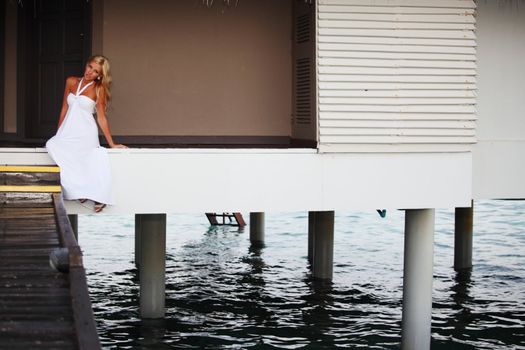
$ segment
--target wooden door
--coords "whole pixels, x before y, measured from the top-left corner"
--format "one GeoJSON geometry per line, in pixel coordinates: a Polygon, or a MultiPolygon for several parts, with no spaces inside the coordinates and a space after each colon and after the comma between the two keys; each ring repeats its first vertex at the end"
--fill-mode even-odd
{"type": "MultiPolygon", "coordinates": [[[[5,74],[4,70],[5,50],[4,48],[5,44],[5,40],[4,35],[0,35],[0,95],[0,137],[4,132],[4,88],[5,80],[4,74],[5,74]]],[[[2,1],[0,4],[0,27],[3,31],[5,27],[5,10],[6,2],[2,1]]]]}
{"type": "Polygon", "coordinates": [[[84,64],[91,51],[90,29],[91,25],[90,3],[84,0],[37,0],[24,2],[24,6],[21,10],[23,32],[21,45],[24,57],[23,62],[22,91],[20,104],[23,122],[23,133],[26,138],[47,139],[55,134],[63,96],[65,79],[70,75],[80,76],[83,72],[84,64]]]}

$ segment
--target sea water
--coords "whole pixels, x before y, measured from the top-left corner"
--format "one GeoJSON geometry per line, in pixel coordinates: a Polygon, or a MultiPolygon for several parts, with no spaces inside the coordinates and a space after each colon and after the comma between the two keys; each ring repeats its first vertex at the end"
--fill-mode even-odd
{"type": "MultiPolygon", "coordinates": [[[[334,278],[331,283],[312,281],[307,261],[307,241],[308,213],[266,213],[265,247],[258,248],[250,246],[248,229],[226,226],[210,227],[204,214],[171,214],[167,215],[166,316],[163,320],[141,320],[139,316],[139,279],[134,263],[134,215],[79,215],[79,242],[83,250],[91,297],[100,338],[105,349],[329,349],[334,348],[397,349],[401,340],[404,211],[392,210],[383,219],[375,212],[335,212],[334,278]]],[[[456,273],[453,268],[454,210],[436,210],[432,323],[432,349],[525,349],[525,201],[475,201],[473,264],[472,272],[456,273]]]]}

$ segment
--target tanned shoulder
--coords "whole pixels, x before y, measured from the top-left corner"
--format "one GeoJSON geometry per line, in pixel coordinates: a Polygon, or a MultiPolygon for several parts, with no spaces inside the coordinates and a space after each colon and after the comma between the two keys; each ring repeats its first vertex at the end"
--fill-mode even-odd
{"type": "Polygon", "coordinates": [[[72,86],[76,84],[80,79],[79,78],[74,76],[71,76],[67,78],[66,81],[67,86],[72,86]]]}
{"type": "Polygon", "coordinates": [[[74,76],[71,76],[66,79],[66,87],[65,85],[66,91],[73,92],[74,94],[74,89],[75,85],[79,82],[80,79],[79,78],[74,76]]]}

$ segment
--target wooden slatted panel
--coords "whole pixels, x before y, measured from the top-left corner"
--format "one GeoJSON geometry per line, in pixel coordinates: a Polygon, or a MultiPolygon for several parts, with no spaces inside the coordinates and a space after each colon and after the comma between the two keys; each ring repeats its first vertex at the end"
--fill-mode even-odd
{"type": "Polygon", "coordinates": [[[471,0],[318,0],[317,17],[317,49],[319,148],[321,152],[405,152],[466,151],[476,140],[476,66],[475,3],[471,0]]]}

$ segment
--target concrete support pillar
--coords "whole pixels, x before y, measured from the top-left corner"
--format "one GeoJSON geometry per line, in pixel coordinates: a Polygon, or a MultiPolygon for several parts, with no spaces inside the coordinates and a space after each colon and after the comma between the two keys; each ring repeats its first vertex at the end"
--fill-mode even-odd
{"type": "Polygon", "coordinates": [[[473,202],[470,208],[455,208],[455,231],[454,254],[454,269],[458,271],[472,268],[472,264],[473,220],[473,202]]]}
{"type": "Polygon", "coordinates": [[[252,244],[260,245],[264,244],[265,228],[265,212],[250,212],[250,240],[252,244]]]}
{"type": "Polygon", "coordinates": [[[311,210],[308,214],[308,261],[311,266],[313,265],[313,255],[315,231],[315,224],[316,212],[312,211],[311,210]]]}
{"type": "Polygon", "coordinates": [[[140,260],[141,240],[141,214],[135,214],[135,240],[134,259],[135,265],[137,269],[139,268],[140,264],[140,260]]]}
{"type": "Polygon", "coordinates": [[[166,214],[137,214],[140,218],[140,269],[140,313],[142,318],[162,318],[165,314],[165,271],[166,249],[166,214]]]}
{"type": "Polygon", "coordinates": [[[312,274],[315,279],[332,280],[333,274],[333,259],[334,237],[334,211],[319,211],[314,214],[313,230],[314,234],[313,240],[312,259],[312,274]]]}
{"type": "Polygon", "coordinates": [[[75,238],[77,241],[78,243],[78,215],[76,214],[69,214],[68,216],[75,238]]]}
{"type": "Polygon", "coordinates": [[[402,350],[419,350],[430,349],[431,329],[432,291],[433,267],[433,243],[435,214],[434,209],[414,209],[405,211],[405,234],[404,257],[403,299],[402,322],[402,350]]]}

